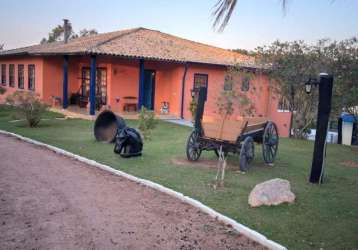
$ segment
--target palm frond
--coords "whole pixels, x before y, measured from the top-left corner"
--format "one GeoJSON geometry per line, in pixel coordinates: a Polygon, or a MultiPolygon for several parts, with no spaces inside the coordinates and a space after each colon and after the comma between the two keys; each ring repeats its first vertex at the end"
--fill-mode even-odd
{"type": "MultiPolygon", "coordinates": [[[[236,6],[238,0],[218,0],[218,2],[214,5],[212,15],[214,17],[213,28],[219,32],[221,32],[224,30],[228,23],[236,6]]],[[[283,13],[285,14],[287,9],[287,4],[288,0],[280,0],[283,13]]]]}
{"type": "Polygon", "coordinates": [[[221,32],[224,30],[228,23],[235,8],[237,1],[238,0],[220,0],[214,5],[214,10],[212,14],[215,18],[213,25],[214,28],[221,32]]]}

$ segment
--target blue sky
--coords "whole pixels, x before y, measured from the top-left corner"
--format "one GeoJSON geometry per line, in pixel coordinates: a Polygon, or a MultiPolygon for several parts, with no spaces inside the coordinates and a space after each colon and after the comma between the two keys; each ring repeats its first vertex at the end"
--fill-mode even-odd
{"type": "Polygon", "coordinates": [[[0,43],[4,43],[6,49],[35,44],[48,34],[51,28],[62,23],[62,18],[68,18],[72,22],[73,28],[77,31],[83,28],[94,28],[101,32],[113,31],[125,28],[144,27],[158,30],[193,40],[225,48],[236,48],[253,49],[258,46],[268,44],[277,39],[284,41],[300,39],[313,42],[321,38],[343,39],[358,35],[358,0],[288,0],[288,7],[286,15],[281,11],[280,0],[239,0],[236,9],[228,26],[222,33],[215,32],[212,28],[212,9],[217,0],[109,0],[105,1],[91,0],[15,0],[0,0],[0,43]]]}

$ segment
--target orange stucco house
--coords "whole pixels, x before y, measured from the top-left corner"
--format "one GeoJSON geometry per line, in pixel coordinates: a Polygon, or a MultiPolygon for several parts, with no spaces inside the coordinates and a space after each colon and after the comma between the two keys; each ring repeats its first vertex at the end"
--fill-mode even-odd
{"type": "Polygon", "coordinates": [[[265,74],[255,73],[259,68],[251,57],[245,56],[235,52],[191,41],[157,31],[143,28],[135,28],[47,44],[37,45],[0,52],[1,80],[0,85],[7,89],[6,95],[18,90],[35,91],[46,102],[51,104],[56,103],[66,108],[70,105],[76,105],[88,110],[93,116],[97,110],[108,108],[118,113],[138,111],[138,107],[144,106],[158,113],[166,113],[178,118],[191,119],[189,108],[192,97],[192,90],[206,85],[208,95],[205,113],[209,115],[217,115],[216,99],[224,84],[225,75],[228,67],[238,64],[254,73],[254,78],[250,80],[249,88],[256,88],[255,94],[246,90],[256,109],[256,115],[268,117],[277,124],[281,136],[287,136],[289,128],[291,114],[279,107],[280,98],[270,90],[268,78],[265,74]]]}

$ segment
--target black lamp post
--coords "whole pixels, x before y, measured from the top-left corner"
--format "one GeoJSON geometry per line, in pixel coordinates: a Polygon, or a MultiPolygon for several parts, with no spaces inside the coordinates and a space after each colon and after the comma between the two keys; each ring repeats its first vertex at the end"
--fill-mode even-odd
{"type": "Polygon", "coordinates": [[[305,90],[308,95],[311,92],[312,86],[319,86],[319,98],[317,118],[317,122],[315,140],[314,150],[311,171],[309,181],[312,183],[320,183],[323,181],[324,171],[324,167],[326,143],[326,139],[328,127],[329,117],[331,109],[331,103],[333,84],[333,76],[326,73],[320,73],[319,81],[315,79],[310,78],[305,84],[305,90]]]}

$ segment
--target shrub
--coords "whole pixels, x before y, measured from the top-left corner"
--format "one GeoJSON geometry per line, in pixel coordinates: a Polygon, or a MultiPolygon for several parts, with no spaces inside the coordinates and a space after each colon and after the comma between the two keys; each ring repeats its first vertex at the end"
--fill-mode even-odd
{"type": "Polygon", "coordinates": [[[40,122],[43,115],[47,110],[49,106],[40,100],[38,95],[34,93],[21,91],[17,91],[10,95],[6,99],[7,103],[15,107],[16,109],[16,113],[19,118],[25,119],[30,127],[36,127],[40,122]]]}
{"type": "Polygon", "coordinates": [[[149,140],[151,139],[151,134],[153,129],[156,127],[157,121],[155,118],[155,115],[153,111],[150,111],[146,109],[146,108],[142,106],[141,111],[139,115],[139,123],[138,127],[142,134],[144,138],[144,139],[149,140]]]}
{"type": "Polygon", "coordinates": [[[6,92],[6,88],[5,88],[1,86],[0,87],[0,95],[2,95],[6,92]]]}

